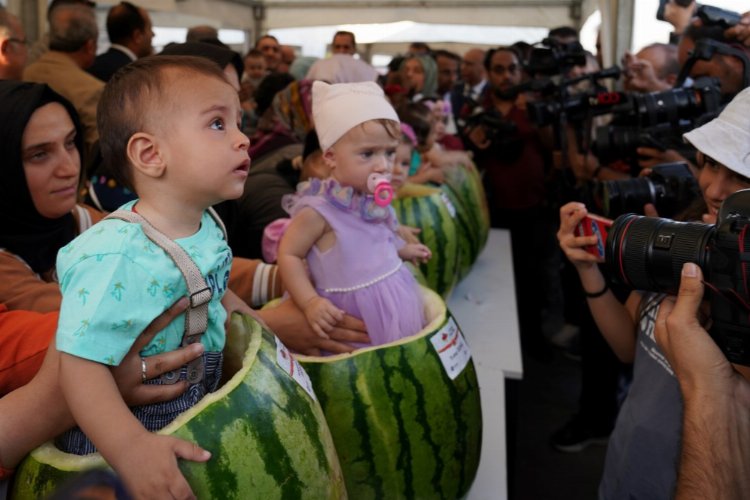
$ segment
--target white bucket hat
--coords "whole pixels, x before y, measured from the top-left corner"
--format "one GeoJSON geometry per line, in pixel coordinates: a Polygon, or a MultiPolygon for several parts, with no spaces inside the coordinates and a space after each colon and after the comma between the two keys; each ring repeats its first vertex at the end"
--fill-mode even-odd
{"type": "Polygon", "coordinates": [[[369,120],[386,119],[399,122],[397,114],[386,98],[380,86],[374,82],[344,83],[331,85],[320,81],[314,81],[312,88],[312,107],[313,119],[322,151],[326,151],[347,132],[356,126],[369,120]]]}
{"type": "Polygon", "coordinates": [[[722,164],[734,172],[746,177],[750,177],[750,87],[735,96],[718,117],[704,125],[683,135],[683,138],[704,154],[722,164]]]}

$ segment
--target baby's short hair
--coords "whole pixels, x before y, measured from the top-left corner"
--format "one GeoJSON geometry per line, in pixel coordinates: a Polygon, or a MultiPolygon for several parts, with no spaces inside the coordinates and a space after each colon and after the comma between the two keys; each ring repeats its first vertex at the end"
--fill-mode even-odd
{"type": "Polygon", "coordinates": [[[184,98],[185,94],[174,96],[169,87],[170,80],[166,75],[167,71],[194,75],[199,74],[209,77],[213,77],[228,83],[221,69],[217,64],[205,58],[193,56],[150,56],[136,61],[120,69],[105,86],[97,108],[97,122],[100,138],[99,142],[102,156],[106,169],[120,184],[134,191],[132,169],[127,156],[127,146],[130,139],[135,133],[145,131],[149,125],[170,126],[168,113],[178,104],[175,99],[184,98]]]}

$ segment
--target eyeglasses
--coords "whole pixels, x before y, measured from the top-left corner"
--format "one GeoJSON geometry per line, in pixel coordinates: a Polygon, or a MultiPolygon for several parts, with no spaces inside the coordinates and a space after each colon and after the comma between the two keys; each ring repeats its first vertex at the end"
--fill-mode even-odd
{"type": "Polygon", "coordinates": [[[9,42],[18,43],[23,45],[26,47],[30,47],[31,43],[29,40],[10,37],[7,39],[9,42]]]}

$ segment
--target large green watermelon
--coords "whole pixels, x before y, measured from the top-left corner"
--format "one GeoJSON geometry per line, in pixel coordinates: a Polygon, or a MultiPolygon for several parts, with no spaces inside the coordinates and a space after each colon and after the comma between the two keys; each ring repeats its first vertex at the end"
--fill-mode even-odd
{"type": "MultiPolygon", "coordinates": [[[[298,356],[310,376],[331,430],[344,474],[349,497],[357,500],[368,499],[433,498],[458,499],[467,493],[476,474],[480,455],[482,428],[480,395],[473,361],[453,366],[452,379],[441,360],[438,349],[447,357],[469,352],[461,350],[463,337],[440,297],[430,290],[423,289],[429,323],[423,331],[411,337],[383,346],[361,349],[351,354],[322,357],[298,356]]],[[[447,363],[455,363],[459,356],[447,363]]]]}
{"type": "MultiPolygon", "coordinates": [[[[160,432],[193,441],[212,452],[213,456],[206,464],[181,461],[181,468],[198,499],[290,499],[307,498],[312,500],[347,498],[342,473],[328,428],[320,406],[277,362],[277,345],[273,336],[250,317],[233,315],[225,352],[225,373],[235,373],[218,391],[206,397],[160,432]]],[[[36,500],[48,495],[62,482],[82,470],[107,466],[99,454],[82,457],[63,453],[48,443],[31,453],[18,468],[11,498],[36,500]]]]}
{"type": "Polygon", "coordinates": [[[454,192],[463,208],[471,228],[475,231],[475,241],[476,253],[471,260],[474,261],[485,245],[489,234],[490,224],[490,216],[485,192],[480,174],[473,164],[462,165],[458,164],[444,168],[445,178],[444,186],[454,192]]]}
{"type": "Polygon", "coordinates": [[[444,297],[448,297],[458,280],[460,260],[459,250],[461,243],[455,217],[456,211],[439,188],[423,185],[407,184],[399,190],[398,197],[393,200],[392,205],[401,224],[419,228],[422,232],[417,236],[432,251],[432,258],[419,266],[429,287],[444,297]]]}

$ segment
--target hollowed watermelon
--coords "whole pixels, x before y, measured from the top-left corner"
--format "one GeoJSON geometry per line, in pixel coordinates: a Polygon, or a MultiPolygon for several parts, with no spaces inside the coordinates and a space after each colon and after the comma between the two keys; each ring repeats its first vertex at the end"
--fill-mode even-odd
{"type": "Polygon", "coordinates": [[[469,244],[462,248],[468,248],[472,264],[476,259],[486,243],[489,234],[490,224],[490,216],[485,193],[480,174],[473,164],[466,165],[456,165],[444,168],[445,178],[444,189],[457,197],[456,203],[463,208],[459,211],[464,217],[471,232],[469,236],[469,244]]]}
{"type": "Polygon", "coordinates": [[[419,268],[425,278],[428,287],[434,290],[444,297],[448,297],[458,280],[460,261],[459,249],[461,244],[458,227],[454,219],[455,213],[450,202],[440,189],[432,186],[411,184],[407,183],[399,189],[398,197],[391,202],[400,223],[406,225],[419,228],[421,232],[417,237],[432,251],[432,258],[426,263],[420,264],[419,268]]]}
{"type": "MultiPolygon", "coordinates": [[[[213,456],[207,464],[181,461],[180,467],[198,499],[290,498],[329,499],[347,498],[341,470],[332,439],[319,404],[298,385],[277,363],[277,349],[274,337],[250,317],[234,315],[228,335],[224,369],[225,373],[235,373],[218,391],[209,395],[160,432],[193,441],[212,452],[213,456]]],[[[99,453],[83,457],[62,453],[49,442],[31,453],[18,468],[10,498],[37,500],[45,497],[66,479],[83,470],[107,467],[99,453]]]]}
{"type": "Polygon", "coordinates": [[[411,337],[386,345],[361,349],[351,354],[322,357],[297,356],[311,378],[332,433],[343,471],[349,497],[358,499],[385,498],[434,498],[457,499],[467,493],[476,474],[480,455],[482,428],[480,396],[474,365],[470,359],[454,379],[449,376],[432,341],[434,337],[444,335],[455,322],[439,296],[424,288],[427,318],[432,318],[423,331],[411,337]]]}

